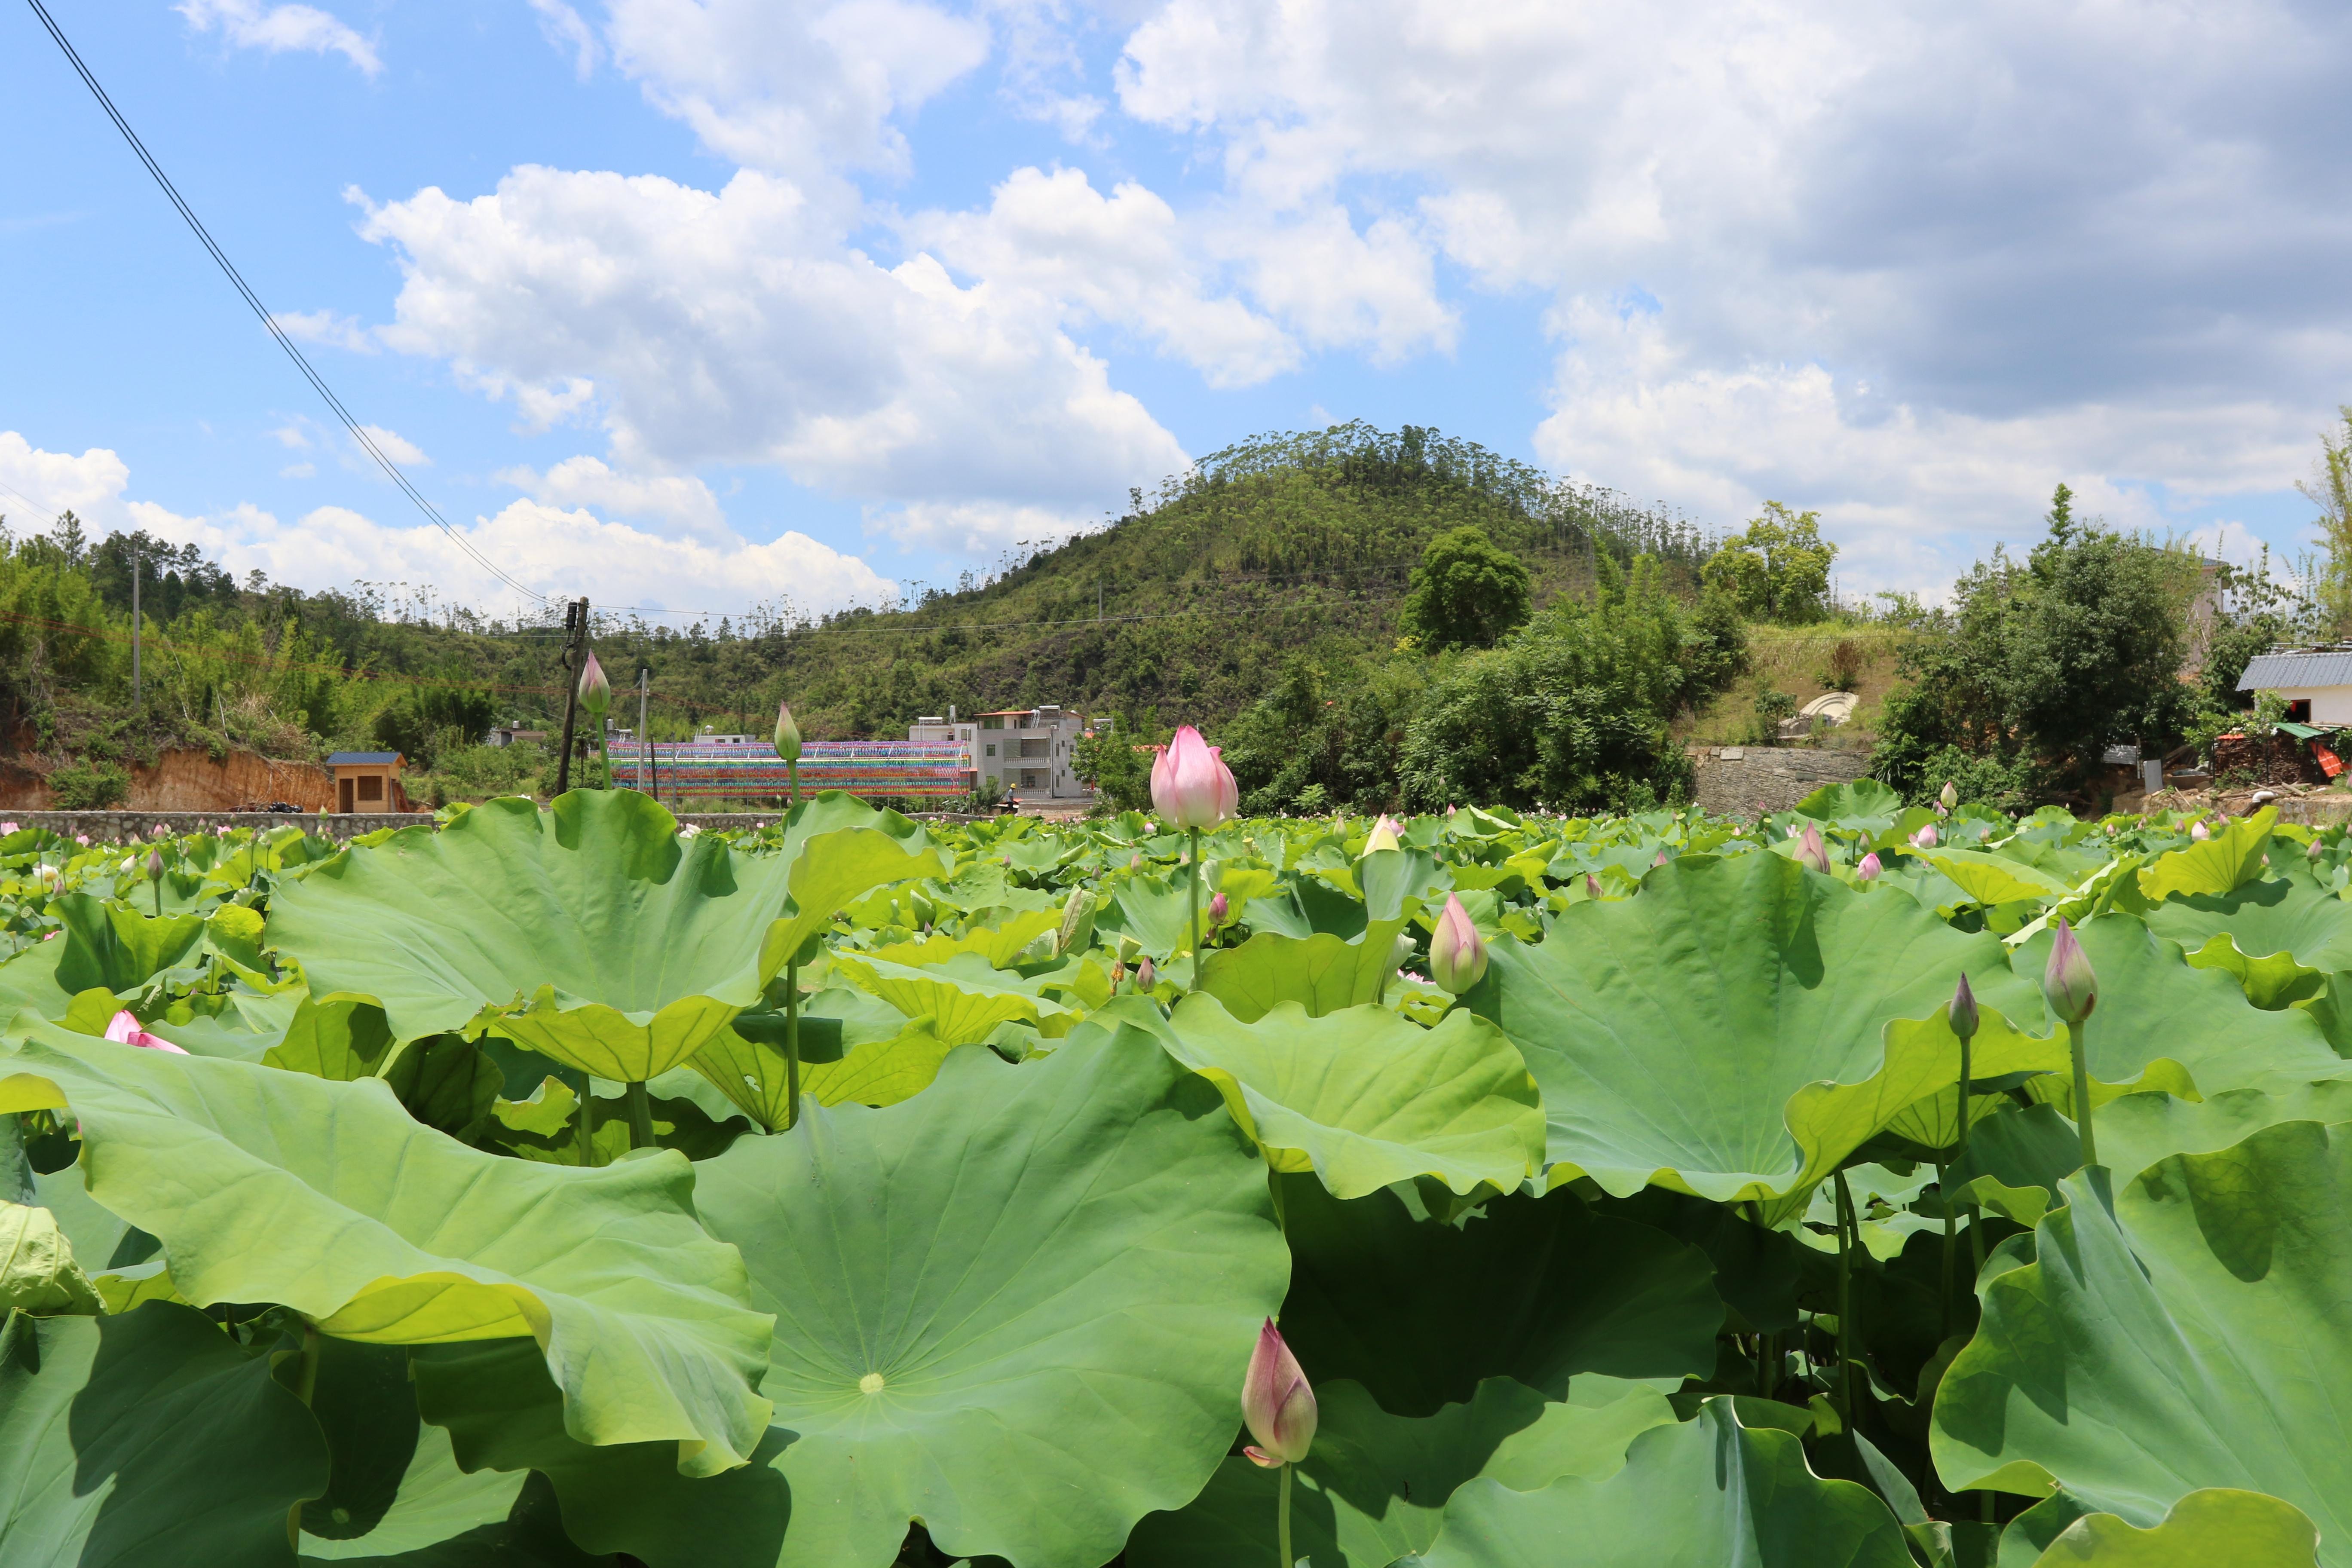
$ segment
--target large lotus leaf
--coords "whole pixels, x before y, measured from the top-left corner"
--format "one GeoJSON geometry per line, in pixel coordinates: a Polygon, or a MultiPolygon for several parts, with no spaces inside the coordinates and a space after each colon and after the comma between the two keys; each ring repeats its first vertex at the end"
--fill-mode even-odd
{"type": "Polygon", "coordinates": [[[1934,868],[1975,902],[1990,905],[2054,900],[2072,890],[2071,880],[1992,852],[1960,849],[1919,851],[1919,858],[1934,868]]]}
{"type": "Polygon", "coordinates": [[[1903,808],[1900,795],[1878,780],[1866,778],[1857,781],[1822,785],[1804,797],[1792,809],[1801,816],[1850,828],[1891,826],[1903,808]]]}
{"type": "Polygon", "coordinates": [[[2284,953],[2300,966],[2328,973],[2352,970],[2352,905],[2303,875],[2290,875],[2251,881],[2227,893],[2175,896],[2150,909],[2144,917],[2150,930],[2194,952],[2219,937],[2229,937],[2239,952],[2253,959],[2284,953]]]}
{"type": "Polygon", "coordinates": [[[382,1005],[399,1040],[467,1028],[493,1016],[503,1032],[564,1063],[617,1081],[647,1080],[682,1062],[743,1008],[849,896],[881,882],[938,872],[935,853],[908,854],[889,834],[860,826],[808,839],[798,856],[738,856],[714,835],[683,841],[669,813],[635,791],[572,792],[543,812],[523,799],[498,799],[466,813],[442,830],[406,829],[375,848],[354,849],[273,895],[268,932],[278,950],[301,963],[318,1001],[361,999],[382,1005]]]}
{"type": "Polygon", "coordinates": [[[1633,1441],[1622,1469],[1602,1480],[1570,1477],[1535,1491],[1516,1491],[1493,1478],[1466,1482],[1448,1500],[1440,1536],[1421,1560],[1429,1568],[1529,1568],[1530,1564],[1571,1563],[1583,1568],[1909,1568],[1913,1562],[1902,1526],[1874,1493],[1852,1481],[1822,1479],[1810,1470],[1800,1438],[1785,1430],[1741,1426],[1733,1399],[1708,1399],[1694,1420],[1649,1431],[1633,1441]]]}
{"type": "MultiPolygon", "coordinates": [[[[951,1046],[933,1032],[932,1019],[902,1019],[899,1032],[879,1041],[867,1041],[833,1054],[833,1060],[802,1061],[800,1077],[803,1097],[828,1105],[852,1102],[877,1107],[897,1103],[928,1088],[951,1046]]],[[[789,1121],[789,1061],[781,1048],[746,1038],[731,1028],[723,1031],[688,1064],[767,1131],[778,1131],[789,1121]]],[[[803,1039],[824,1026],[827,1034],[838,1029],[838,1020],[803,1017],[803,1039]]]]}
{"type": "Polygon", "coordinates": [[[695,1223],[691,1165],[669,1152],[593,1171],[567,1169],[478,1153],[415,1122],[379,1079],[343,1084],[248,1064],[161,1053],[48,1031],[0,1061],[0,1110],[67,1109],[79,1122],[89,1196],[161,1242],[175,1287],[191,1303],[281,1302],[338,1337],[403,1345],[503,1337],[535,1339],[566,1396],[567,1420],[583,1442],[677,1440],[683,1468],[700,1474],[741,1462],[764,1427],[768,1406],[751,1390],[769,1320],[749,1307],[741,1259],[695,1223]]]}
{"type": "Polygon", "coordinates": [[[91,1314],[100,1310],[100,1300],[52,1212],[46,1207],[0,1199],[0,1319],[14,1310],[34,1315],[91,1314]]]}
{"type": "Polygon", "coordinates": [[[243,1347],[192,1309],[158,1302],[118,1317],[18,1321],[11,1331],[31,1340],[0,1346],[0,1559],[13,1568],[152,1568],[161,1563],[294,1565],[287,1525],[290,1508],[325,1489],[329,1469],[327,1448],[309,1412],[271,1377],[268,1354],[243,1347]]]}
{"type": "Polygon", "coordinates": [[[959,937],[938,932],[919,942],[898,943],[872,950],[871,956],[901,964],[917,965],[942,963],[966,953],[978,953],[992,969],[1013,968],[1022,952],[1043,938],[1058,932],[1060,910],[1012,911],[1001,925],[977,927],[959,937]]]}
{"type": "MultiPolygon", "coordinates": [[[[1821,1082],[1865,1087],[1887,1068],[1885,1026],[1895,1019],[1933,1017],[1965,971],[1981,1005],[2012,1017],[2039,1017],[2040,998],[2009,969],[1998,937],[1958,932],[1906,897],[1857,892],[1773,854],[1685,858],[1649,871],[1638,898],[1573,904],[1539,945],[1495,942],[1487,976],[1467,999],[1514,1039],[1544,1094],[1555,1180],[1583,1173],[1620,1196],[1653,1181],[1718,1201],[1794,1195],[1857,1145],[1837,1146],[1858,1124],[1844,1117],[1816,1124],[1803,1137],[1837,1137],[1809,1148],[1793,1136],[1787,1108],[1803,1088],[1821,1082]]],[[[1935,1089],[1931,1075],[1906,1074],[1914,1099],[1935,1089]]]]}
{"type": "MultiPolygon", "coordinates": [[[[2305,1009],[2265,1010],[2253,1006],[2233,975],[2188,964],[2178,943],[2155,935],[2139,917],[2117,912],[2087,921],[2077,933],[2098,980],[2098,1004],[2084,1028],[2090,1075],[2097,1085],[2145,1087],[2208,1094],[2242,1086],[2285,1089],[2314,1080],[2352,1073],[2305,1009]]],[[[2054,934],[2045,931],[2021,946],[2012,958],[2018,975],[2039,979],[2044,970],[2054,934]]],[[[2071,1098],[2071,1076],[2055,1074],[2035,1080],[2031,1092],[2062,1103],[2071,1098]]],[[[2056,1027],[2044,1006],[2016,1016],[2056,1027]]]]}
{"type": "Polygon", "coordinates": [[[967,953],[935,964],[919,967],[842,954],[835,955],[834,965],[839,974],[877,995],[909,1018],[930,1017],[936,1037],[950,1045],[981,1042],[1003,1023],[1024,1022],[1055,1033],[1066,1031],[1072,1020],[1067,1008],[1041,994],[1040,983],[1011,971],[994,970],[977,953],[967,953]]]}
{"type": "Polygon", "coordinates": [[[1315,1173],[1339,1198],[1357,1198],[1396,1182],[1433,1174],[1459,1194],[1486,1184],[1508,1192],[1542,1166],[1546,1131],[1539,1096],[1517,1050],[1492,1024],[1459,1009],[1429,1029],[1378,1006],[1355,1007],[1315,1018],[1295,1003],[1280,1003],[1255,1023],[1241,1023],[1212,994],[1186,996],[1165,1021],[1149,1003],[1119,1004],[1119,1016],[1152,1033],[1177,1060],[1214,1082],[1237,1122],[1255,1137],[1274,1171],[1315,1173]]]}
{"type": "Polygon", "coordinates": [[[157,918],[75,891],[52,900],[48,907],[66,931],[57,969],[58,984],[70,994],[98,987],[119,994],[137,990],[158,973],[194,960],[202,946],[206,924],[203,917],[193,913],[157,918]]]}
{"type": "Polygon", "coordinates": [[[1930,1436],[1937,1469],[1948,1487],[2044,1492],[2053,1478],[2087,1507],[2151,1527],[2186,1493],[2207,1486],[2260,1490],[2300,1507],[2321,1529],[2323,1563],[2352,1563],[2352,1448],[2321,1436],[2345,1431],[2352,1408],[2352,1237],[2340,1221],[2352,1194],[2352,1125],[2296,1121],[2272,1126],[2221,1152],[2168,1156],[2123,1185],[2109,1208],[2098,1186],[2079,1175],[2064,1184],[2070,1204],[2044,1217],[2035,1232],[2034,1262],[1986,1283],[1979,1331],[1944,1374],[1930,1436]]]}
{"type": "Polygon", "coordinates": [[[1396,967],[1392,949],[1406,922],[1400,919],[1374,921],[1351,940],[1323,931],[1301,938],[1260,931],[1236,947],[1211,951],[1202,963],[1199,990],[1221,1000],[1234,1018],[1256,1023],[1281,1003],[1294,1003],[1314,1016],[1379,1002],[1396,967]]]}
{"type": "Polygon", "coordinates": [[[1259,1322],[1277,1306],[1288,1268],[1257,1156],[1209,1088],[1138,1031],[1121,1031],[1097,1046],[1010,1067],[983,1050],[950,1053],[931,1089],[888,1110],[811,1108],[793,1133],[746,1141],[703,1166],[696,1200],[710,1231],[743,1249],[758,1301],[779,1313],[764,1389],[791,1443],[773,1462],[790,1484],[793,1511],[781,1562],[835,1568],[883,1568],[915,1518],[950,1555],[1002,1554],[1029,1568],[1094,1568],[1115,1554],[1138,1518],[1189,1500],[1213,1472],[1238,1427],[1240,1384],[1259,1322]]]}
{"type": "Polygon", "coordinates": [[[2266,852],[2277,816],[2275,807],[2265,807],[2252,816],[2231,821],[2207,840],[2163,855],[2138,874],[2138,890],[2149,903],[2161,903],[2172,895],[2225,895],[2260,878],[2264,871],[2266,852]]]}
{"type": "Polygon", "coordinates": [[[2158,1525],[2142,1531],[2114,1514],[2095,1513],[2076,1520],[2032,1560],[2032,1568],[2311,1568],[2317,1557],[2318,1531],[2306,1516],[2282,1500],[2252,1492],[2226,1489],[2209,1489],[2187,1493],[2158,1525]]]}
{"type": "Polygon", "coordinates": [[[1278,1176],[1294,1268],[1280,1321],[1310,1381],[1349,1378],[1364,1384],[1391,1414],[1420,1416],[1473,1397],[1482,1379],[1507,1375],[1554,1399],[1564,1396],[1574,1374],[1674,1379],[1712,1371],[1724,1312],[1705,1253],[1651,1226],[1591,1212],[1572,1192],[1499,1196],[1457,1226],[1415,1219],[1393,1190],[1342,1203],[1311,1176],[1278,1176]]]}
{"type": "MultiPolygon", "coordinates": [[[[1427,1549],[1436,1536],[1446,1500],[1465,1481],[1485,1474],[1517,1490],[1534,1490],[1569,1475],[1602,1480],[1621,1468],[1628,1445],[1643,1432],[1675,1420],[1667,1400],[1653,1390],[1591,1378],[1600,1388],[1585,1402],[1554,1403],[1510,1379],[1482,1382],[1472,1400],[1417,1419],[1386,1414],[1361,1385],[1346,1381],[1318,1385],[1318,1426],[1311,1451],[1294,1474],[1294,1550],[1314,1565],[1381,1568],[1427,1549]]],[[[1181,1511],[1147,1517],[1129,1539],[1123,1559],[1126,1568],[1222,1568],[1262,1559],[1276,1512],[1278,1476],[1240,1455],[1226,1458],[1202,1493],[1181,1511]]]]}
{"type": "MultiPolygon", "coordinates": [[[[20,1014],[51,1022],[63,1021],[77,1005],[77,994],[65,988],[57,976],[59,963],[67,950],[67,938],[54,933],[0,963],[0,1029],[7,1029],[20,1014]]],[[[93,1002],[111,1012],[115,1005],[112,991],[94,988],[93,1002]]]]}

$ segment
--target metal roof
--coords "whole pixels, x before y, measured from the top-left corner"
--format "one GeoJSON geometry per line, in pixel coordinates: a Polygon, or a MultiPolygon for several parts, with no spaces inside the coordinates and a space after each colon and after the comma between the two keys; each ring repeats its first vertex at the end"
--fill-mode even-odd
{"type": "Polygon", "coordinates": [[[332,753],[326,761],[330,767],[341,765],[380,765],[400,763],[403,755],[395,752],[348,752],[332,753]]]}
{"type": "Polygon", "coordinates": [[[2330,650],[2315,652],[2269,653],[2256,656],[2249,662],[2237,687],[2239,690],[2315,688],[2352,685],[2352,650],[2330,650]]]}

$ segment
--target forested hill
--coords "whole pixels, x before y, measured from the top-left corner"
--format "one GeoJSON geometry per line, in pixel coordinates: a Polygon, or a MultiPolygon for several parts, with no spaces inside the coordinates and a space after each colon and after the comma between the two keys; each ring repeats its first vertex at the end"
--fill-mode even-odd
{"type": "MultiPolygon", "coordinates": [[[[1708,544],[1692,527],[1423,428],[1386,433],[1358,424],[1247,440],[1170,479],[1111,525],[1009,563],[1000,574],[891,610],[857,609],[803,626],[733,622],[681,626],[597,611],[593,643],[617,692],[650,666],[656,735],[681,735],[706,725],[765,733],[778,700],[789,698],[812,739],[898,735],[919,714],[1058,702],[1083,710],[1218,725],[1267,692],[1296,653],[1343,679],[1366,655],[1387,655],[1410,572],[1433,536],[1474,522],[1532,570],[1538,601],[1592,579],[1596,550],[1623,561],[1648,551],[1687,582],[1708,544]]],[[[472,745],[493,722],[547,721],[561,712],[560,628],[405,617],[359,593],[303,593],[253,578],[238,584],[192,550],[122,534],[90,544],[68,515],[46,533],[0,535],[0,744],[39,770],[71,763],[116,767],[176,743],[247,746],[274,756],[315,755],[338,746],[394,746],[422,766],[472,745]],[[129,585],[133,557],[140,561],[146,614],[145,707],[131,717],[129,585]]]]}
{"type": "Polygon", "coordinates": [[[1388,433],[1356,423],[1310,433],[1259,437],[1215,454],[1153,495],[1135,492],[1131,512],[1110,526],[1036,553],[981,587],[933,594],[898,613],[853,612],[804,630],[709,645],[677,661],[629,631],[604,640],[631,658],[650,654],[659,689],[716,705],[740,701],[748,712],[786,691],[814,734],[889,733],[919,714],[1058,702],[1089,712],[1157,710],[1162,721],[1218,722],[1262,696],[1294,650],[1339,664],[1394,641],[1396,610],[1423,545],[1441,531],[1473,522],[1527,562],[1537,576],[1539,597],[1591,581],[1596,546],[1625,561],[1645,550],[1694,574],[1708,543],[1695,528],[1423,428],[1388,433]]]}

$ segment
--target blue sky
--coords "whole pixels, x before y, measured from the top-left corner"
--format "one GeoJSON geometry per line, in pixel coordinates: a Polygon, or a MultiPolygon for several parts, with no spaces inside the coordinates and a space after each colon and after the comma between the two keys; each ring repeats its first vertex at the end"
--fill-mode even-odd
{"type": "MultiPolygon", "coordinates": [[[[1730,528],[1770,498],[1822,511],[1848,588],[1939,591],[1997,540],[2025,542],[2058,479],[2116,523],[2200,535],[2228,554],[2307,547],[2311,508],[2293,491],[2352,384],[2349,14],[2316,4],[2194,8],[1694,0],[1675,7],[1430,0],[614,0],[48,2],[53,14],[263,299],[472,544],[536,592],[686,613],[866,603],[1104,519],[1127,494],[1246,434],[1350,418],[1426,425],[1730,528]]],[[[369,583],[505,613],[517,598],[424,522],[357,455],[189,237],[24,7],[0,14],[0,99],[11,106],[11,176],[0,189],[0,505],[20,532],[68,505],[97,529],[143,527],[308,588],[369,583]]]]}

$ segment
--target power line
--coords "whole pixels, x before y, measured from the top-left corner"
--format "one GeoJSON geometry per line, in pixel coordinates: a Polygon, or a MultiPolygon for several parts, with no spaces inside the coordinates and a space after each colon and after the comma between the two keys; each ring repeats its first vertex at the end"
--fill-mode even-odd
{"type": "Polygon", "coordinates": [[[499,566],[454,529],[358,422],[268,311],[190,207],[74,48],[40,0],[28,0],[37,17],[152,176],[256,316],[359,445],[400,489],[440,530],[487,571],[525,597],[543,604],[549,596],[530,590],[499,566]]]}

